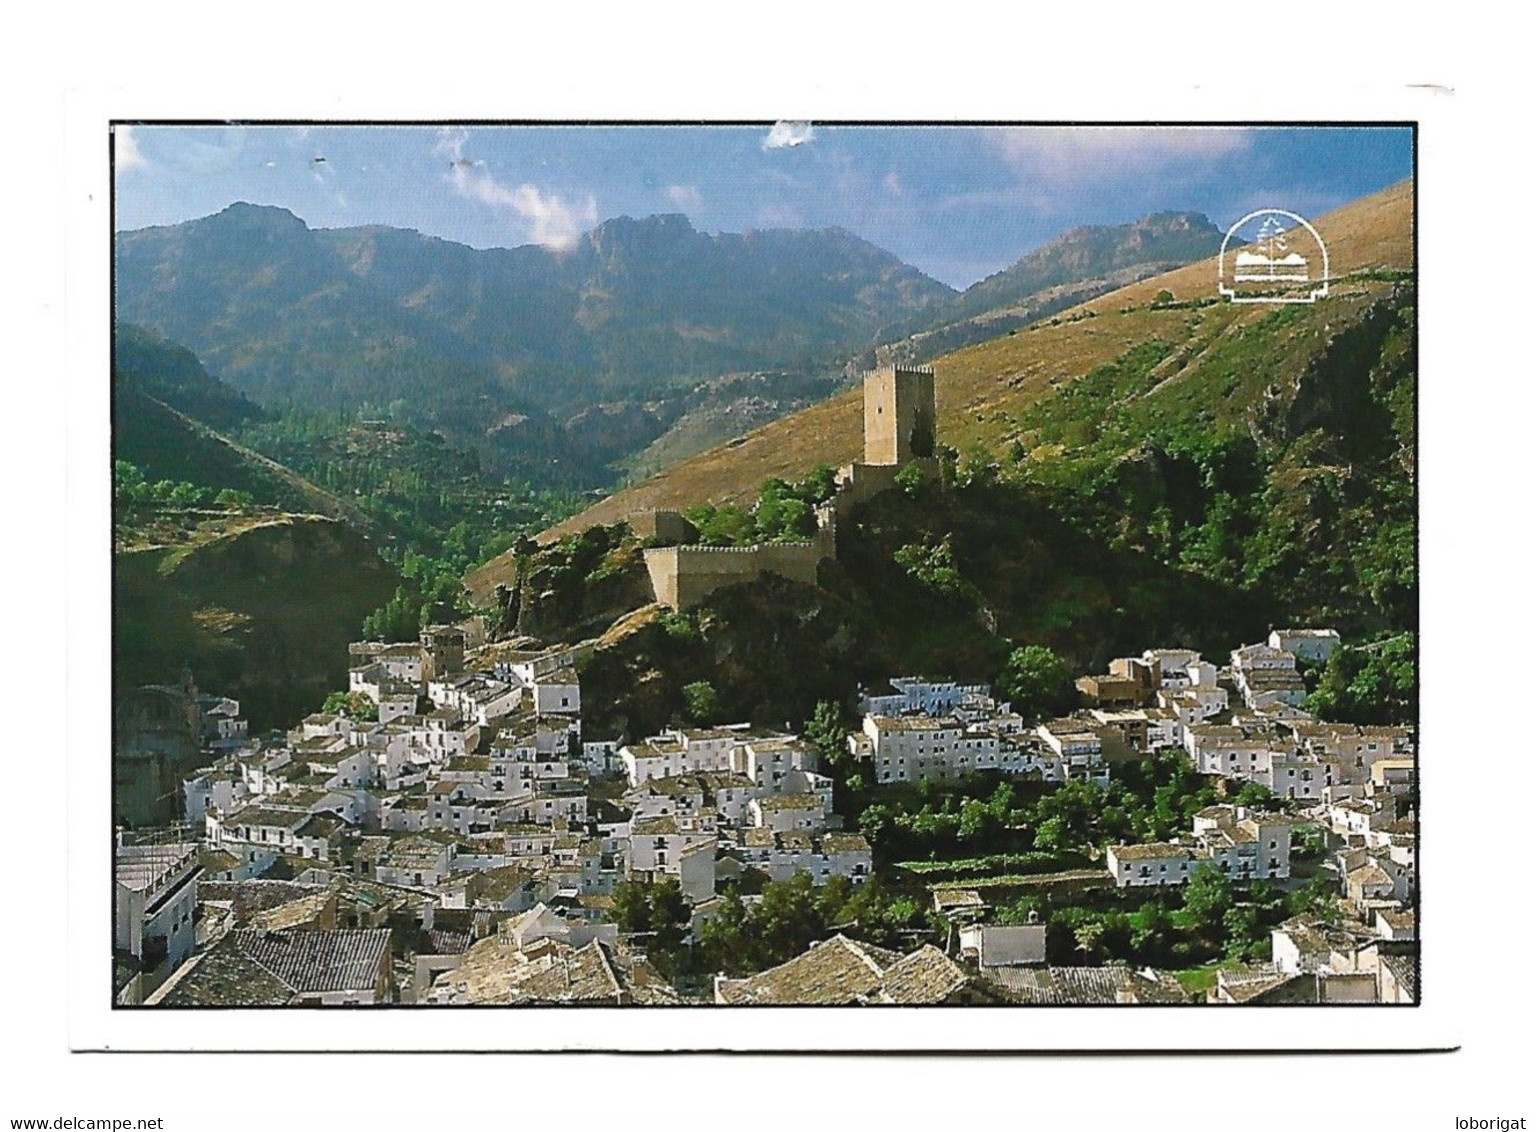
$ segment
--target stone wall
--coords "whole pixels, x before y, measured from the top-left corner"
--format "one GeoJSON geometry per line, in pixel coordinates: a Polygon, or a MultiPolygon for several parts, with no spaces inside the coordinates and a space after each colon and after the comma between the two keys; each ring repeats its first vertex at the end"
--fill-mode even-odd
{"type": "Polygon", "coordinates": [[[685,543],[697,536],[697,531],[693,524],[677,511],[665,510],[651,510],[632,513],[625,520],[631,531],[642,542],[654,541],[675,544],[685,543]]]}
{"type": "Polygon", "coordinates": [[[765,574],[773,574],[810,585],[816,585],[818,563],[831,556],[829,540],[820,537],[812,541],[800,543],[770,543],[752,547],[718,548],[690,546],[649,549],[643,553],[657,601],[679,611],[694,608],[716,590],[749,582],[765,574]]]}

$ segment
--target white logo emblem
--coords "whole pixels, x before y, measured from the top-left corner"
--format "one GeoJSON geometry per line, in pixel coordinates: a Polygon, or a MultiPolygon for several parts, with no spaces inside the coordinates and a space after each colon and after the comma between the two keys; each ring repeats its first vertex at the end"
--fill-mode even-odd
{"type": "Polygon", "coordinates": [[[1301,216],[1279,209],[1261,209],[1246,215],[1229,228],[1222,243],[1218,263],[1218,293],[1236,303],[1311,303],[1328,294],[1329,263],[1327,250],[1316,230],[1301,216]]]}

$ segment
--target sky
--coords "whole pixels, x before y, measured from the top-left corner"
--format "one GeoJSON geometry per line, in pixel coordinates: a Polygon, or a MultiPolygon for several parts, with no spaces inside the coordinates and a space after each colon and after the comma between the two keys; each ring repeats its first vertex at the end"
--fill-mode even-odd
{"type": "Polygon", "coordinates": [[[703,231],[842,226],[953,287],[969,286],[1074,225],[1127,223],[1156,210],[1202,211],[1223,229],[1257,207],[1283,208],[1309,218],[1412,175],[1413,139],[1408,127],[1151,127],[837,126],[782,122],[757,126],[118,126],[115,141],[116,226],[120,230],[175,223],[217,212],[236,200],[285,207],[318,229],[383,223],[482,248],[536,243],[560,249],[610,217],[681,213],[703,231]]]}

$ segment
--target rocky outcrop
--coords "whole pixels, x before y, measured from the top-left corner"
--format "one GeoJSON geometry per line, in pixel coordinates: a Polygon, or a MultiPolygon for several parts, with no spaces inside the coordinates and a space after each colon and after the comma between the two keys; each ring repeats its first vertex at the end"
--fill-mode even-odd
{"type": "Polygon", "coordinates": [[[378,556],[371,541],[347,525],[319,516],[284,515],[175,547],[153,547],[120,551],[115,555],[114,618],[114,685],[119,690],[162,681],[188,667],[199,687],[238,698],[254,731],[291,724],[297,717],[316,708],[328,691],[346,687],[347,642],[358,639],[364,617],[389,599],[401,579],[393,567],[378,556]]]}

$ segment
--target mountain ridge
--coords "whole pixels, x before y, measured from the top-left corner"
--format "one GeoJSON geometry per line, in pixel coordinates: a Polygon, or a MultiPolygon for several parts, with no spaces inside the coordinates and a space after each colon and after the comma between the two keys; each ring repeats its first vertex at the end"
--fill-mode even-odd
{"type": "MultiPolygon", "coordinates": [[[[941,438],[960,446],[988,431],[976,428],[976,417],[999,411],[1010,403],[1044,397],[1155,334],[1159,326],[1184,319],[1186,312],[1177,305],[1159,312],[1149,307],[1163,289],[1184,301],[1215,296],[1216,261],[1207,258],[1083,302],[1017,336],[1003,335],[935,360],[941,438]],[[1141,307],[1136,318],[1112,325],[1121,308],[1141,307]]],[[[703,502],[740,502],[751,498],[763,480],[774,475],[791,481],[805,476],[816,463],[841,464],[856,458],[860,449],[861,394],[855,388],[670,467],[642,483],[616,493],[540,535],[544,543],[598,524],[618,522],[633,511],[682,507],[703,502]]],[[[1356,200],[1317,219],[1315,225],[1328,243],[1336,277],[1375,270],[1404,270],[1413,267],[1411,180],[1356,200]]],[[[1266,309],[1255,304],[1233,316],[1238,323],[1252,323],[1264,316],[1266,309]]]]}

